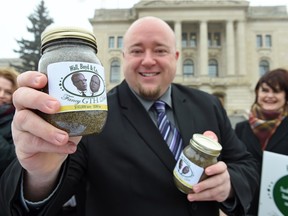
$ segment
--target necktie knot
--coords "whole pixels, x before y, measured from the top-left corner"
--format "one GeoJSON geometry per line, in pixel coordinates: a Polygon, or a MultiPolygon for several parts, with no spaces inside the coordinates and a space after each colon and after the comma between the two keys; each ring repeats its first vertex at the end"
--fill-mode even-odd
{"type": "Polygon", "coordinates": [[[165,102],[159,100],[154,102],[154,106],[156,110],[156,111],[158,114],[163,113],[165,113],[165,104],[166,106],[165,102]]]}

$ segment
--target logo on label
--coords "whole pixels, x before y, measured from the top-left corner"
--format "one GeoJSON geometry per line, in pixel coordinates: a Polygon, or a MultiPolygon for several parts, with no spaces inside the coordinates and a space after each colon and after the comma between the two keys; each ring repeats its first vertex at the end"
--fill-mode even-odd
{"type": "Polygon", "coordinates": [[[49,94],[60,101],[61,105],[60,112],[79,111],[84,110],[107,110],[107,102],[105,85],[104,76],[104,70],[102,66],[97,64],[80,62],[56,62],[48,65],[47,69],[48,81],[49,79],[48,90],[49,94]]]}
{"type": "Polygon", "coordinates": [[[191,169],[190,168],[189,164],[188,163],[187,164],[185,160],[181,158],[178,163],[178,170],[179,174],[185,177],[192,177],[193,175],[193,173],[191,169]]]}
{"type": "MultiPolygon", "coordinates": [[[[288,215],[288,176],[285,176],[281,178],[275,183],[273,190],[273,197],[275,204],[280,212],[284,215],[288,215]]],[[[268,192],[272,191],[269,188],[268,187],[268,192]]],[[[270,198],[272,197],[270,196],[269,196],[270,198]]]]}
{"type": "Polygon", "coordinates": [[[73,72],[64,77],[61,77],[59,84],[60,89],[67,92],[72,95],[82,97],[95,97],[100,95],[104,93],[105,91],[104,81],[103,79],[98,73],[90,71],[76,71],[78,72],[73,72]],[[72,83],[73,85],[70,84],[72,83]]]}

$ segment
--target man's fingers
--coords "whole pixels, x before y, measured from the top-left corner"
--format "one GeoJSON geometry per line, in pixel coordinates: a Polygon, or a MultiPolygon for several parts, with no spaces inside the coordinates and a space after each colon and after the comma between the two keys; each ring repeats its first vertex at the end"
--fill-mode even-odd
{"type": "Polygon", "coordinates": [[[212,131],[206,131],[202,134],[208,137],[213,139],[214,140],[218,142],[218,138],[216,134],[212,131]]]}
{"type": "Polygon", "coordinates": [[[13,97],[13,103],[17,110],[20,110],[28,108],[34,110],[39,110],[45,113],[51,114],[54,113],[58,112],[60,108],[60,104],[57,100],[45,93],[40,91],[36,91],[33,89],[25,87],[20,87],[14,92],[13,97]]]}
{"type": "Polygon", "coordinates": [[[28,72],[21,73],[17,78],[17,82],[19,87],[21,87],[25,86],[37,89],[40,89],[44,87],[47,83],[47,78],[45,74],[39,72],[33,71],[26,71],[28,72]]]}
{"type": "Polygon", "coordinates": [[[15,139],[15,143],[19,143],[17,142],[23,143],[22,136],[18,136],[26,132],[30,133],[48,142],[50,142],[56,145],[60,145],[66,143],[68,140],[68,134],[64,131],[57,128],[53,126],[47,122],[39,116],[33,112],[29,110],[22,110],[17,112],[16,112],[12,123],[13,137],[15,139]],[[35,127],[34,122],[37,122],[37,127],[35,127]]]}

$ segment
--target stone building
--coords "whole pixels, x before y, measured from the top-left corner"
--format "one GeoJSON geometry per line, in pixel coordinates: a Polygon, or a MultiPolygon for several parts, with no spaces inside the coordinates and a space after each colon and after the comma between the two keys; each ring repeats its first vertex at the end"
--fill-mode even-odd
{"type": "Polygon", "coordinates": [[[130,24],[139,17],[148,16],[156,16],[166,21],[175,32],[177,39],[177,48],[180,52],[177,75],[174,81],[190,87],[197,88],[210,93],[215,93],[224,97],[224,105],[229,115],[245,113],[250,107],[254,99],[254,86],[261,75],[270,69],[288,66],[288,18],[286,6],[249,7],[249,1],[239,0],[163,0],[159,1],[141,0],[130,9],[96,9],[94,16],[90,21],[97,39],[99,51],[98,56],[104,66],[106,74],[107,89],[110,89],[123,80],[122,66],[122,55],[121,51],[124,33],[130,24]]]}

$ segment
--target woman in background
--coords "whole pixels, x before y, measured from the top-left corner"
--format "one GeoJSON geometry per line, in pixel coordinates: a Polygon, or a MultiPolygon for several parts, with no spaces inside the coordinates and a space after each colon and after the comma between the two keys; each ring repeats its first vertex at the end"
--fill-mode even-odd
{"type": "MultiPolygon", "coordinates": [[[[280,68],[268,72],[260,78],[255,88],[255,101],[251,107],[249,118],[248,120],[236,124],[235,130],[238,137],[247,145],[248,151],[250,151],[260,164],[260,168],[262,167],[262,158],[264,150],[281,154],[288,155],[288,120],[287,116],[288,112],[288,108],[287,104],[288,98],[288,71],[280,68]]],[[[254,194],[255,195],[249,211],[249,215],[258,215],[259,191],[254,194]]],[[[260,169],[259,173],[261,173],[260,169]]]]}
{"type": "Polygon", "coordinates": [[[12,68],[0,68],[0,178],[5,169],[16,156],[15,154],[14,145],[11,132],[11,123],[14,115],[15,109],[12,103],[12,95],[17,88],[17,77],[19,73],[12,68]]]}

